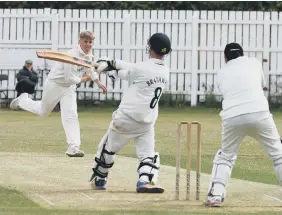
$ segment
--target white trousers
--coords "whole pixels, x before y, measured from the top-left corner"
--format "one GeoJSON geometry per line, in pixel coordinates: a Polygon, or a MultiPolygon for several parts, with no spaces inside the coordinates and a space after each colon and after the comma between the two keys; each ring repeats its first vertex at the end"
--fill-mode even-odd
{"type": "Polygon", "coordinates": [[[240,144],[246,136],[249,136],[255,138],[268,154],[270,158],[273,162],[274,168],[280,183],[282,184],[282,145],[280,141],[280,137],[274,121],[270,112],[266,111],[267,112],[262,112],[246,114],[234,117],[229,119],[223,120],[222,125],[222,145],[220,150],[216,154],[213,162],[213,166],[209,188],[208,195],[217,195],[225,197],[226,193],[226,187],[231,176],[232,170],[235,164],[240,144]]]}
{"type": "MultiPolygon", "coordinates": [[[[138,122],[132,119],[119,110],[118,110],[113,113],[111,122],[108,130],[105,136],[107,136],[107,142],[106,149],[111,152],[115,153],[119,151],[127,144],[132,140],[134,141],[136,148],[136,155],[140,161],[148,157],[154,157],[155,153],[154,124],[147,124],[138,122]]],[[[103,141],[101,141],[99,145],[98,154],[100,153],[103,146],[103,141]]]]}
{"type": "Polygon", "coordinates": [[[222,144],[221,151],[223,155],[231,160],[236,160],[240,144],[246,136],[254,137],[259,143],[266,151],[271,159],[275,160],[282,157],[282,145],[280,141],[280,137],[277,129],[273,119],[271,113],[267,112],[260,112],[258,113],[247,114],[224,120],[222,123],[222,144]]]}
{"type": "MultiPolygon", "coordinates": [[[[138,122],[132,119],[119,110],[118,110],[113,113],[111,122],[108,130],[101,140],[99,144],[98,148],[93,164],[93,168],[98,176],[106,178],[108,174],[109,168],[111,168],[114,163],[115,153],[119,152],[122,148],[132,140],[135,142],[136,148],[136,153],[138,158],[140,162],[144,164],[142,167],[138,168],[139,177],[145,181],[150,181],[148,176],[142,176],[143,173],[147,173],[152,175],[154,182],[156,182],[157,178],[158,170],[153,168],[154,162],[149,158],[153,158],[155,154],[154,123],[148,124],[138,122]]],[[[159,159],[156,163],[157,167],[159,164],[159,159]]]]}
{"type": "Polygon", "coordinates": [[[75,90],[76,86],[74,85],[67,87],[63,87],[52,81],[47,79],[45,82],[43,87],[42,100],[38,101],[35,101],[27,97],[19,98],[19,106],[23,109],[27,111],[31,112],[40,116],[46,116],[50,114],[53,109],[54,109],[58,102],[60,102],[62,124],[65,131],[67,142],[70,145],[80,147],[81,142],[80,135],[80,127],[78,119],[77,106],[77,98],[75,90]]]}

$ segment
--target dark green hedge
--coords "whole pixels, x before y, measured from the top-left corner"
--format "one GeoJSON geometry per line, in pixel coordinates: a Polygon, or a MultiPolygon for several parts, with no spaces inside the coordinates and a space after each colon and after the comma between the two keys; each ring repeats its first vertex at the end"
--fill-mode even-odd
{"type": "Polygon", "coordinates": [[[250,11],[248,10],[257,11],[282,11],[282,2],[276,1],[231,1],[233,2],[225,1],[213,1],[215,2],[199,1],[194,2],[186,1],[150,1],[146,2],[138,1],[123,1],[119,2],[105,1],[76,1],[72,2],[46,1],[21,1],[17,2],[9,1],[4,2],[0,2],[0,8],[43,8],[66,9],[122,9],[120,10],[129,9],[156,10],[239,10],[250,11]]]}

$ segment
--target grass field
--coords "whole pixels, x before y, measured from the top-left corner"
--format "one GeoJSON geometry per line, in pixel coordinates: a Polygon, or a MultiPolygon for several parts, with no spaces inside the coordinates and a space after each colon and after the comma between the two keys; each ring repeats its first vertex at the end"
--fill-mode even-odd
{"type": "MultiPolygon", "coordinates": [[[[81,128],[82,142],[82,149],[86,152],[87,156],[83,158],[69,158],[64,155],[66,149],[65,136],[61,123],[60,113],[52,113],[49,117],[41,118],[23,111],[0,111],[0,131],[1,135],[0,148],[0,214],[127,214],[188,214],[224,214],[228,213],[235,214],[246,214],[250,213],[263,214],[281,214],[282,210],[278,189],[278,183],[271,162],[253,139],[246,138],[240,148],[238,160],[232,174],[232,179],[228,189],[229,195],[223,208],[218,209],[204,208],[199,201],[173,201],[175,177],[175,168],[168,166],[175,166],[176,123],[181,120],[197,120],[203,124],[202,142],[202,172],[207,174],[202,175],[202,187],[201,200],[204,198],[214,155],[220,146],[221,122],[216,109],[162,109],[156,125],[156,150],[160,152],[162,165],[167,165],[160,169],[160,184],[165,185],[166,191],[164,195],[144,196],[135,193],[136,174],[137,160],[125,157],[135,157],[135,149],[134,144],[127,145],[120,153],[113,169],[109,181],[109,191],[102,193],[92,193],[87,182],[91,173],[92,158],[96,151],[98,142],[106,130],[111,119],[112,108],[97,108],[80,111],[79,115],[81,128]]],[[[282,132],[282,114],[275,112],[274,118],[279,130],[282,132]]],[[[183,155],[182,167],[185,167],[185,159],[183,155]]]]}

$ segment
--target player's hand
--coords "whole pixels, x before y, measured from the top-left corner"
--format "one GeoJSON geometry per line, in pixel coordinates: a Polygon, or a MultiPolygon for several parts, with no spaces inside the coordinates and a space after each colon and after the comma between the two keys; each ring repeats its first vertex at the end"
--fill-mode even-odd
{"type": "Polygon", "coordinates": [[[88,73],[85,73],[81,79],[81,83],[89,81],[91,79],[90,74],[90,72],[86,72],[88,73]]]}
{"type": "Polygon", "coordinates": [[[97,84],[100,89],[102,89],[104,95],[105,94],[107,93],[107,88],[100,82],[97,83],[97,84]]]}

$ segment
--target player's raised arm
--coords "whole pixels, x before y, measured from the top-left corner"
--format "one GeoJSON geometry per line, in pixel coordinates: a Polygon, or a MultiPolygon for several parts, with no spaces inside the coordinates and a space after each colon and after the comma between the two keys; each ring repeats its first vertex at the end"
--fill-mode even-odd
{"type": "Polygon", "coordinates": [[[136,64],[134,63],[130,63],[122,60],[116,59],[114,63],[115,63],[115,68],[119,70],[130,70],[134,68],[136,64]]]}
{"type": "Polygon", "coordinates": [[[113,80],[115,80],[119,78],[124,79],[128,79],[128,78],[135,70],[135,63],[131,63],[120,60],[109,60],[106,58],[101,58],[96,62],[100,65],[99,66],[96,71],[99,73],[107,73],[108,77],[109,77],[113,80]]]}
{"type": "Polygon", "coordinates": [[[136,65],[135,63],[131,63],[120,60],[115,60],[115,67],[118,69],[116,70],[118,77],[120,77],[122,79],[126,79],[130,74],[134,72],[135,65],[136,65]]]}

